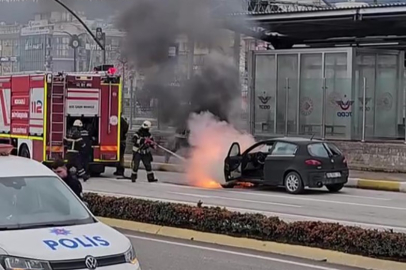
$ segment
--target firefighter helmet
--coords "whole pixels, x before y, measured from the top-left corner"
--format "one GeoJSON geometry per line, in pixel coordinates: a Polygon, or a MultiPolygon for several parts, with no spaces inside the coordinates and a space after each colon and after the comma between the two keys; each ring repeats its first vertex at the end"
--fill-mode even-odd
{"type": "Polygon", "coordinates": [[[141,127],[145,129],[150,129],[152,125],[150,121],[144,121],[141,127]]]}
{"type": "Polygon", "coordinates": [[[74,121],[73,126],[76,127],[83,127],[83,124],[81,120],[78,119],[74,121]]]}

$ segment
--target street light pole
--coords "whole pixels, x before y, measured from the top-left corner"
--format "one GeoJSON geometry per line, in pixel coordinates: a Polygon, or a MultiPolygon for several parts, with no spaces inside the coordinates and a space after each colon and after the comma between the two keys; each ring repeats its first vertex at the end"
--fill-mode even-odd
{"type": "Polygon", "coordinates": [[[73,16],[77,19],[93,39],[102,50],[105,51],[105,44],[101,45],[103,44],[98,40],[94,34],[82,20],[78,15],[67,6],[59,0],[53,0],[60,5],[66,10],[73,16]]]}
{"type": "Polygon", "coordinates": [[[73,56],[74,60],[74,72],[77,72],[77,48],[74,48],[74,52],[73,50],[74,54],[73,56]]]}

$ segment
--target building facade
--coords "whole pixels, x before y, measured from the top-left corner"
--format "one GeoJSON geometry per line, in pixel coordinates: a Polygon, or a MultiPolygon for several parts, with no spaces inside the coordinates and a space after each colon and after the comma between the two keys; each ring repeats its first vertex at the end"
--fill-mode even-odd
{"type": "Polygon", "coordinates": [[[26,25],[15,25],[0,24],[0,63],[1,65],[0,74],[5,74],[15,72],[44,71],[89,71],[95,66],[105,63],[119,65],[120,63],[120,49],[123,33],[115,29],[112,24],[106,23],[106,20],[101,21],[95,20],[88,20],[82,15],[83,19],[91,30],[95,31],[97,27],[101,27],[106,34],[105,55],[79,22],[68,13],[64,12],[51,12],[49,13],[36,14],[26,25]],[[79,43],[75,49],[72,42],[74,36],[78,37],[79,43]]]}
{"type": "Polygon", "coordinates": [[[20,67],[20,36],[21,26],[16,24],[10,25],[4,24],[0,24],[0,75],[12,72],[19,71],[20,67]]]}

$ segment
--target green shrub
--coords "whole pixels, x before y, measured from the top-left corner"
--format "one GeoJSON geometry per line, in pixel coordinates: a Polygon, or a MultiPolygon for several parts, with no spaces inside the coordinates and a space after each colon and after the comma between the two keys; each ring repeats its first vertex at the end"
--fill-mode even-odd
{"type": "Polygon", "coordinates": [[[236,237],[244,237],[261,240],[315,247],[371,257],[406,262],[406,234],[389,231],[382,231],[365,229],[358,227],[341,225],[337,223],[326,223],[314,221],[305,221],[288,223],[281,220],[277,217],[269,217],[259,214],[245,214],[229,211],[223,208],[215,207],[194,207],[189,205],[143,200],[125,197],[109,197],[87,192],[85,199],[94,215],[103,217],[128,220],[159,225],[190,229],[205,232],[229,235],[236,237]]]}

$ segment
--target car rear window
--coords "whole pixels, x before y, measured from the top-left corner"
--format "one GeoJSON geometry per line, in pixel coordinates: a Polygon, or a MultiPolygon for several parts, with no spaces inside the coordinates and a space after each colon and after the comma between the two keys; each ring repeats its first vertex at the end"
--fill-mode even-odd
{"type": "Polygon", "coordinates": [[[334,144],[332,143],[328,143],[324,144],[327,145],[332,153],[336,156],[343,155],[341,150],[334,144]]]}
{"type": "Polygon", "coordinates": [[[309,144],[307,148],[308,148],[308,151],[311,156],[316,157],[329,158],[329,154],[325,146],[321,143],[312,143],[314,144],[309,144]]]}

